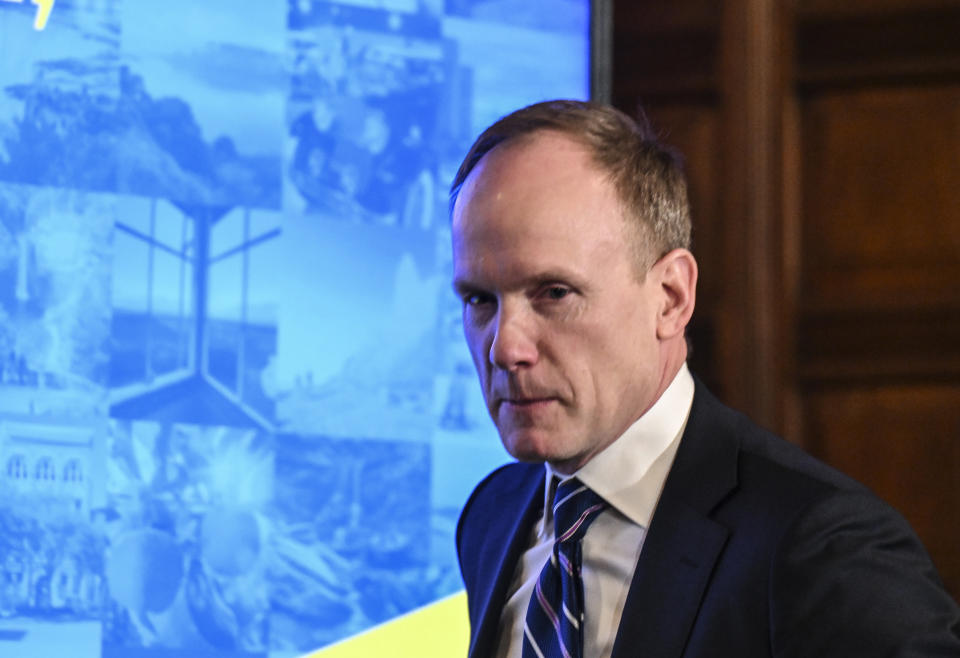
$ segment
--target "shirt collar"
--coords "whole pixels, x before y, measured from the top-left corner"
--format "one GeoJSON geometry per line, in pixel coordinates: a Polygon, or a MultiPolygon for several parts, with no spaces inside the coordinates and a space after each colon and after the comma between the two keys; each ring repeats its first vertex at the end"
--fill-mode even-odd
{"type": "MultiPolygon", "coordinates": [[[[577,471],[574,475],[630,520],[644,527],[648,527],[687,422],[694,394],[694,382],[685,362],[668,387],[650,409],[636,421],[617,439],[577,471]]],[[[545,464],[547,471],[545,494],[545,518],[551,517],[552,501],[555,479],[562,480],[567,476],[554,472],[550,464],[545,464]]]]}

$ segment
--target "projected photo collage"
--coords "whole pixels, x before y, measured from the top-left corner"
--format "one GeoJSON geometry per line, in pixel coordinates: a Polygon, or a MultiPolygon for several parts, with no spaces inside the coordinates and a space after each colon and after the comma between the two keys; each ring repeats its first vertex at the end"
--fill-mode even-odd
{"type": "Polygon", "coordinates": [[[515,107],[549,97],[586,97],[588,2],[534,2],[551,22],[538,25],[523,3],[426,0],[257,2],[206,1],[57,0],[42,31],[34,29],[35,5],[0,2],[0,357],[0,656],[297,656],[350,637],[461,590],[453,537],[457,515],[473,484],[507,458],[486,413],[460,327],[460,304],[451,291],[447,188],[461,157],[483,125],[515,107]],[[545,75],[541,49],[563,43],[570,60],[554,59],[545,75]],[[490,55],[489,44],[499,32],[506,39],[490,55]]]}

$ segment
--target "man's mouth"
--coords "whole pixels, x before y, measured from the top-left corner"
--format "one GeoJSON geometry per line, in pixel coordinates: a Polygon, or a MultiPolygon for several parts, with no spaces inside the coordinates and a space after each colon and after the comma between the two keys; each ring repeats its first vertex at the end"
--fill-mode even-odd
{"type": "Polygon", "coordinates": [[[540,398],[506,398],[502,399],[502,403],[519,408],[531,408],[551,402],[556,401],[556,398],[550,397],[544,397],[540,398]]]}

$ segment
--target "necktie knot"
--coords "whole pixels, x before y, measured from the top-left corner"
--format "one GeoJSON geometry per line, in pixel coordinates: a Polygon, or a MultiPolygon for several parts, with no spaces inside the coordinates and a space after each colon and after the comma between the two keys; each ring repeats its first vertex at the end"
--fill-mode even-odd
{"type": "Polygon", "coordinates": [[[570,478],[559,483],[555,492],[553,509],[555,533],[557,543],[567,543],[578,542],[585,534],[589,526],[607,506],[606,502],[598,495],[575,478],[570,478]]]}

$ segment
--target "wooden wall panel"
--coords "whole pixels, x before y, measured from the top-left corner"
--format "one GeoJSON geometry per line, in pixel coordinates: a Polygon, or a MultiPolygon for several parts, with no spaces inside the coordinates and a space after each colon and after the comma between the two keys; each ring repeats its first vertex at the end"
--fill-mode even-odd
{"type": "Polygon", "coordinates": [[[960,218],[960,44],[960,5],[934,2],[911,5],[893,0],[876,5],[845,3],[840,9],[818,1],[801,2],[793,27],[797,45],[793,86],[797,117],[798,180],[793,181],[799,222],[792,325],[794,367],[790,378],[798,408],[797,439],[815,455],[867,484],[906,516],[924,540],[952,593],[960,594],[960,346],[960,218]]]}
{"type": "Polygon", "coordinates": [[[796,320],[796,376],[799,383],[809,385],[862,385],[866,383],[912,382],[933,381],[960,381],[960,308],[942,308],[878,311],[857,310],[855,302],[851,302],[849,310],[833,312],[804,312],[796,320]]]}
{"type": "Polygon", "coordinates": [[[687,98],[716,96],[719,71],[720,46],[718,29],[722,5],[712,0],[647,0],[639,2],[616,0],[614,7],[613,76],[613,103],[626,111],[634,110],[639,99],[646,105],[658,97],[687,98]]]}
{"type": "Polygon", "coordinates": [[[846,88],[857,85],[875,85],[896,82],[912,85],[955,81],[960,61],[960,41],[957,36],[960,25],[960,2],[953,0],[799,0],[792,27],[796,43],[796,81],[801,88],[831,86],[846,88]]]}
{"type": "Polygon", "coordinates": [[[825,460],[870,487],[883,499],[890,501],[907,517],[926,545],[944,579],[956,593],[960,577],[960,544],[955,540],[960,523],[960,385],[943,385],[900,385],[873,387],[822,388],[806,395],[806,407],[808,446],[825,460]]]}
{"type": "Polygon", "coordinates": [[[802,295],[804,305],[820,309],[926,308],[941,305],[960,305],[960,248],[960,86],[926,89],[869,89],[819,95],[803,104],[803,204],[802,295]]]}
{"type": "Polygon", "coordinates": [[[696,229],[694,249],[702,269],[698,306],[691,329],[694,369],[706,377],[722,399],[874,488],[917,527],[955,596],[960,596],[960,483],[960,179],[960,0],[722,0],[614,0],[614,103],[630,113],[643,103],[667,139],[686,153],[696,229]]]}

